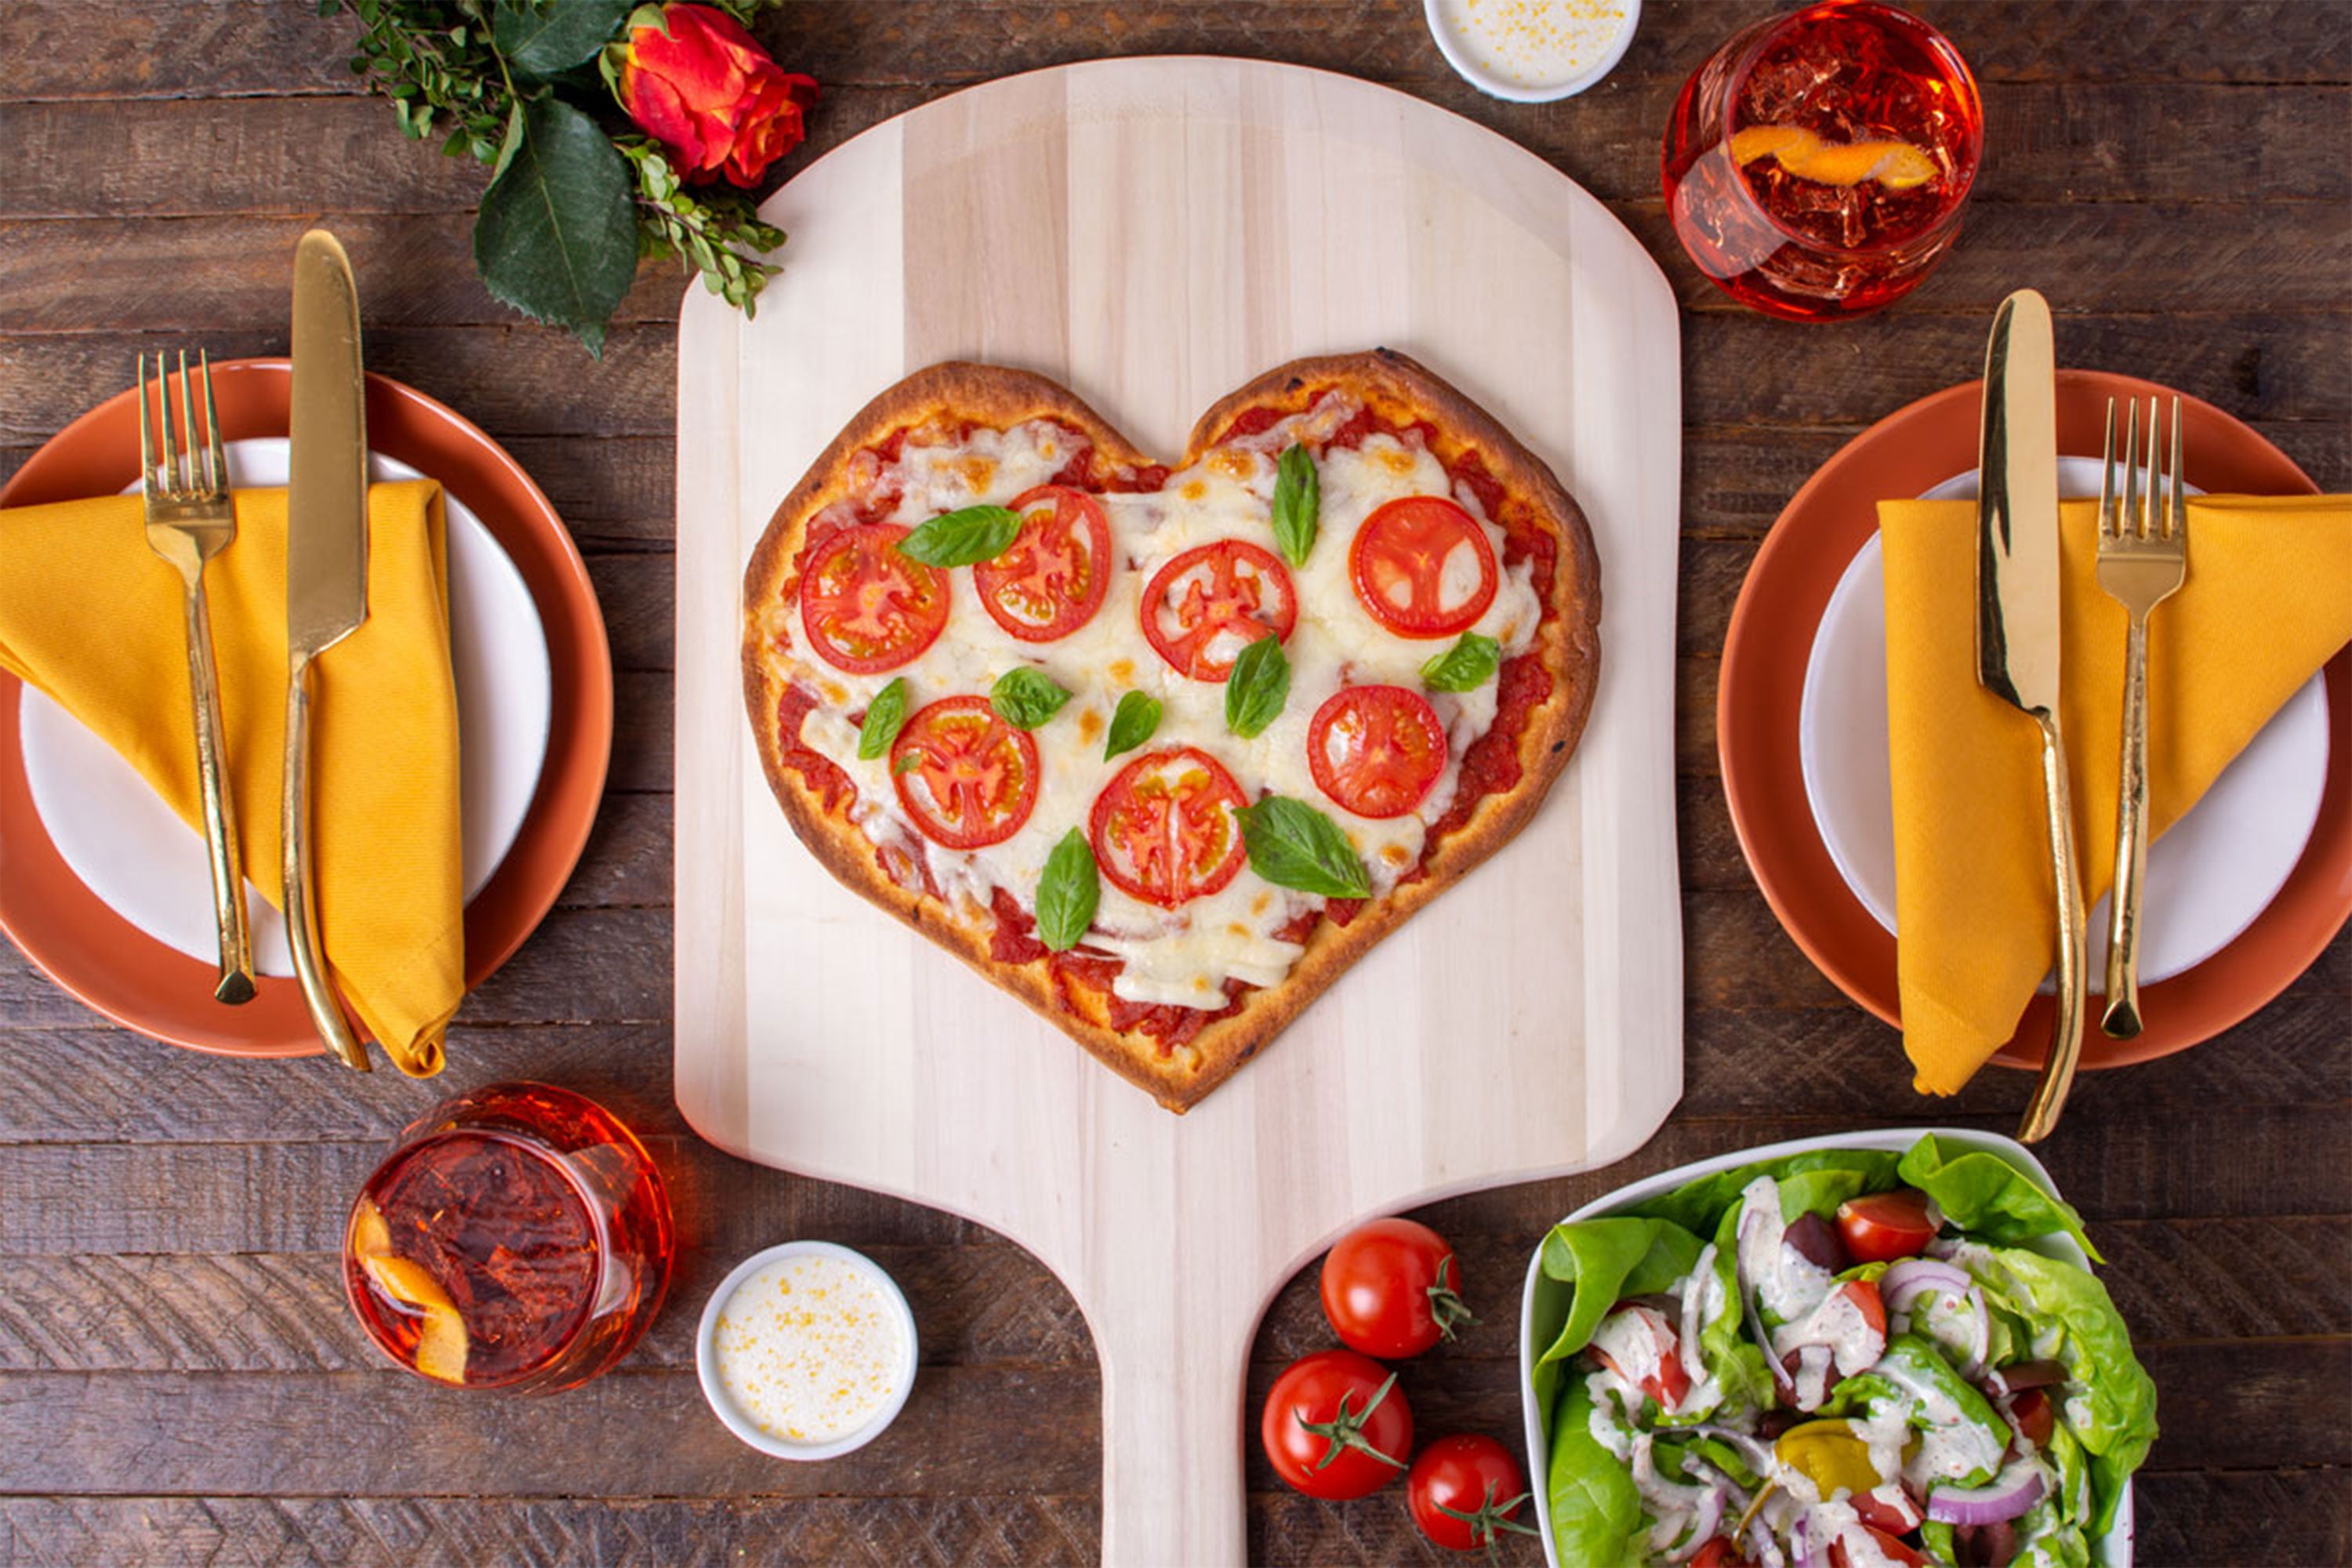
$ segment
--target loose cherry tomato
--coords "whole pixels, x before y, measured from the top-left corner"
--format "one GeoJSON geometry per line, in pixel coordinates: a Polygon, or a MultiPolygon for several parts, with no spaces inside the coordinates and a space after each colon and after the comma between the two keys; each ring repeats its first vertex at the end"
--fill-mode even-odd
{"type": "Polygon", "coordinates": [[[1846,1200],[1837,1210],[1837,1227],[1849,1255],[1857,1262],[1895,1261],[1919,1255],[1937,1233],[1926,1195],[1913,1189],[1900,1188],[1846,1200]]]}
{"type": "Polygon", "coordinates": [[[1475,625],[1495,597],[1498,579],[1495,554],[1483,529],[1456,503],[1442,497],[1416,496],[1390,500],[1375,510],[1359,528],[1349,551],[1350,574],[1358,596],[1369,613],[1389,629],[1407,638],[1453,637],[1475,625]]]}
{"type": "Polygon", "coordinates": [[[1383,1218],[1363,1225],[1336,1242],[1326,1256],[1318,1280],[1323,1312],[1342,1342],[1352,1349],[1390,1361],[1417,1356],[1452,1335],[1455,1326],[1474,1320],[1458,1294],[1459,1270],[1454,1251],[1433,1229],[1405,1218],[1383,1218]]]}
{"type": "Polygon", "coordinates": [[[1240,786],[1220,763],[1194,747],[1173,747],[1144,753],[1124,766],[1097,796],[1090,816],[1089,836],[1098,868],[1113,884],[1139,900],[1170,909],[1223,889],[1238,873],[1246,858],[1238,813],[1247,804],[1240,786]]]}
{"type": "Polygon", "coordinates": [[[919,710],[905,724],[891,749],[893,782],[902,805],[923,835],[952,849],[977,848],[1006,840],[1020,829],[1034,810],[1041,774],[1037,752],[1031,737],[1003,721],[984,697],[959,696],[935,701],[919,710]]]}
{"type": "Polygon", "coordinates": [[[1417,693],[1395,685],[1347,686],[1321,705],[1310,721],[1307,743],[1311,773],[1323,793],[1349,812],[1370,819],[1402,816],[1418,806],[1443,773],[1447,761],[1447,736],[1432,706],[1417,693]]]}
{"type": "Polygon", "coordinates": [[[910,531],[892,524],[867,523],[845,527],[820,542],[807,563],[799,589],[803,622],[813,649],[834,667],[855,673],[878,673],[904,665],[924,652],[945,628],[950,609],[948,574],[901,553],[896,546],[910,531]]]}
{"type": "Polygon", "coordinates": [[[1017,499],[1011,509],[1024,515],[1021,531],[1003,553],[973,566],[974,582],[988,615],[1011,636],[1031,643],[1050,642],[1072,634],[1090,621],[1104,601],[1114,562],[1108,522],[1100,502],[1091,495],[1062,486],[1049,485],[1034,489],[1017,499]]]}
{"type": "Polygon", "coordinates": [[[1191,679],[1206,682],[1224,682],[1241,651],[1270,632],[1286,641],[1297,623],[1297,595],[1288,572],[1274,554],[1246,541],[1221,540],[1184,552],[1163,565],[1146,588],[1140,606],[1141,626],[1148,639],[1171,667],[1191,679]]]}
{"type": "MultiPolygon", "coordinates": [[[[1647,1335],[1655,1353],[1643,1360],[1655,1363],[1636,1384],[1613,1357],[1599,1347],[1602,1332],[1596,1331],[1591,1352],[1608,1370],[1658,1403],[1662,1409],[1674,1409],[1688,1393],[1689,1376],[1680,1358],[1677,1336],[1662,1313],[1650,1306],[1619,1306],[1609,1318],[1628,1320],[1630,1332],[1647,1335]]],[[[1610,1320],[1604,1320],[1603,1330],[1608,1329],[1610,1320]]]]}
{"type": "Polygon", "coordinates": [[[1405,1397],[1393,1387],[1394,1377],[1374,1362],[1352,1351],[1337,1349],[1313,1353],[1296,1362],[1278,1377],[1269,1394],[1261,1419],[1261,1441],[1278,1476],[1295,1489],[1318,1499],[1345,1500],[1370,1494],[1403,1471],[1412,1443],[1412,1420],[1405,1397]]]}
{"type": "Polygon", "coordinates": [[[1491,1550],[1504,1531],[1533,1535],[1539,1531],[1511,1518],[1527,1500],[1528,1492],[1517,1462],[1504,1445],[1484,1435],[1454,1435],[1428,1444],[1412,1464],[1407,1479],[1409,1509],[1423,1531],[1435,1545],[1455,1551],[1491,1550]]]}
{"type": "MultiPolygon", "coordinates": [[[[1922,1568],[1928,1561],[1923,1554],[1884,1531],[1867,1523],[1858,1526],[1865,1531],[1886,1561],[1904,1568],[1922,1568]]],[[[1832,1543],[1829,1553],[1832,1568],[1853,1568],[1842,1540],[1832,1543]]]]}

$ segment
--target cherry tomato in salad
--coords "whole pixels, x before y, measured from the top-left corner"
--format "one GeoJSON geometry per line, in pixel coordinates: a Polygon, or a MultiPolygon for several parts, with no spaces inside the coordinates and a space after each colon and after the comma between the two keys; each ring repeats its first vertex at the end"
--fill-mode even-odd
{"type": "MultiPolygon", "coordinates": [[[[1885,1562],[1896,1564],[1900,1568],[1923,1568],[1929,1561],[1925,1555],[1884,1531],[1867,1523],[1858,1526],[1867,1533],[1885,1562]]],[[[1850,1555],[1845,1550],[1843,1541],[1832,1542],[1829,1554],[1832,1568],[1854,1568],[1850,1555]]]]}
{"type": "Polygon", "coordinates": [[[1097,796],[1090,815],[1089,838],[1101,874],[1122,890],[1147,902],[1170,909],[1223,889],[1238,873],[1247,856],[1238,813],[1247,804],[1240,786],[1220,763],[1194,747],[1172,747],[1143,753],[1122,768],[1097,796]]]}
{"type": "Polygon", "coordinates": [[[1649,1342],[1636,1360],[1638,1365],[1649,1369],[1636,1381],[1600,1342],[1610,1323],[1605,1320],[1601,1332],[1597,1332],[1590,1352],[1610,1372],[1669,1410],[1678,1406],[1687,1394],[1691,1383],[1680,1357],[1678,1338],[1662,1313],[1651,1306],[1619,1306],[1610,1319],[1626,1319],[1628,1334],[1646,1337],[1649,1342]]]}
{"type": "Polygon", "coordinates": [[[1386,1218],[1370,1222],[1339,1239],[1326,1255],[1318,1281],[1324,1314],[1344,1344],[1358,1352],[1389,1360],[1416,1357],[1454,1334],[1455,1326],[1474,1320],[1458,1292],[1460,1273],[1454,1251],[1433,1229],[1405,1218],[1386,1218]]]}
{"type": "Polygon", "coordinates": [[[1870,1331],[1883,1342],[1886,1332],[1886,1321],[1882,1294],[1876,1283],[1869,1280],[1851,1280],[1840,1286],[1836,1293],[1844,1296],[1853,1302],[1870,1331]]]}
{"type": "Polygon", "coordinates": [[[1857,1262],[1895,1261],[1919,1255],[1937,1236],[1937,1226],[1925,1194],[1908,1187],[1861,1196],[1843,1203],[1837,1212],[1837,1228],[1850,1256],[1857,1262]]]}
{"type": "Polygon", "coordinates": [[[1310,772],[1318,788],[1337,804],[1357,816],[1379,820],[1404,816],[1417,807],[1444,773],[1447,759],[1446,733],[1429,702],[1414,691],[1390,684],[1346,686],[1318,708],[1309,723],[1307,745],[1310,772]]]}
{"type": "Polygon", "coordinates": [[[1407,1481],[1408,1506],[1416,1523],[1433,1544],[1454,1551],[1493,1550],[1504,1531],[1537,1535],[1538,1530],[1513,1518],[1528,1497],[1518,1465],[1502,1443],[1480,1434],[1444,1436],[1426,1446],[1412,1464],[1407,1481]]]}
{"type": "Polygon", "coordinates": [[[1298,605],[1293,580],[1280,560],[1265,549],[1244,541],[1227,539],[1195,547],[1172,558],[1150,580],[1139,609],[1142,628],[1149,641],[1172,668],[1190,679],[1205,682],[1225,682],[1242,649],[1271,634],[1286,641],[1295,627],[1298,605]]]}
{"type": "Polygon", "coordinates": [[[988,615],[1012,637],[1029,643],[1051,642],[1076,632],[1089,622],[1104,601],[1114,563],[1108,522],[1101,503],[1090,494],[1050,484],[1027,491],[1012,504],[1023,520],[1020,532],[1003,553],[973,566],[974,584],[988,615]]]}
{"type": "Polygon", "coordinates": [[[1706,1542],[1690,1560],[1689,1568],[1752,1568],[1748,1560],[1740,1554],[1731,1540],[1719,1536],[1706,1542]]]}
{"type": "Polygon", "coordinates": [[[961,695],[929,703],[908,721],[891,747],[891,772],[900,803],[920,833],[947,847],[961,849],[982,847],[1011,838],[1029,818],[1036,801],[1040,772],[1038,754],[1032,738],[998,717],[986,698],[961,695]]]}
{"type": "Polygon", "coordinates": [[[2046,1448],[2052,1440],[2055,1419],[2054,1408],[2046,1392],[2041,1388],[2031,1388],[2014,1394],[2009,1401],[2008,1413],[2017,1431],[2038,1448],[2046,1448]]]}
{"type": "Polygon", "coordinates": [[[1889,1535],[1902,1535],[1916,1529],[1925,1518],[1924,1510],[1905,1491],[1897,1488],[1898,1500],[1891,1500],[1874,1490],[1855,1493],[1847,1500],[1864,1524],[1889,1535]]]}
{"type": "Polygon", "coordinates": [[[1495,597],[1498,579],[1495,553],[1483,528],[1459,504],[1440,496],[1412,496],[1391,500],[1377,508],[1359,528],[1349,550],[1350,575],[1360,601],[1373,618],[1399,636],[1416,639],[1453,637],[1475,625],[1495,597]]]}
{"type": "Polygon", "coordinates": [[[1369,1495],[1402,1472],[1412,1446],[1412,1419],[1404,1395],[1394,1387],[1394,1376],[1370,1359],[1350,1350],[1336,1349],[1313,1353],[1294,1363],[1276,1380],[1261,1415],[1261,1443],[1278,1477],[1294,1489],[1317,1499],[1343,1500],[1369,1495]]]}
{"type": "Polygon", "coordinates": [[[803,570],[799,595],[803,622],[813,649],[830,665],[852,673],[877,673],[902,666],[920,655],[938,638],[949,619],[950,594],[947,574],[899,552],[897,546],[911,531],[888,523],[864,523],[843,528],[817,544],[803,570]]]}

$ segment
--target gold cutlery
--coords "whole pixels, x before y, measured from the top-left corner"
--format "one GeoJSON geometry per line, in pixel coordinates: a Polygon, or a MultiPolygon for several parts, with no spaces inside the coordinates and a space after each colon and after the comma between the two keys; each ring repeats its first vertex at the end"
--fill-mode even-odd
{"type": "Polygon", "coordinates": [[[2108,400],[2096,570],[2101,588],[2123,605],[2128,614],[2115,858],[2102,1028],[2112,1038],[2131,1038],[2143,1029],[2138,994],[2139,927],[2147,855],[2147,647],[2148,617],[2155,607],[2179,589],[2185,578],[2188,545],[2184,491],[2180,402],[2172,400],[2168,477],[2158,489],[2157,407],[2150,400],[2145,465],[2139,461],[2138,403],[2132,401],[2123,453],[2125,478],[2120,510],[2116,501],[2116,404],[2108,400]]]}
{"type": "Polygon", "coordinates": [[[316,1028],[331,1051],[355,1070],[370,1070],[369,1058],[351,1029],[332,986],[319,931],[310,782],[312,664],[318,656],[367,619],[367,461],[363,387],[355,288],[345,252],[331,233],[312,229],[298,244],[294,279],[288,559],[289,683],[281,825],[286,919],[295,967],[316,1028]]]}
{"type": "Polygon", "coordinates": [[[147,542],[155,553],[179,571],[184,585],[185,632],[198,772],[218,936],[217,1000],[233,1005],[252,1000],[256,988],[244,893],[241,848],[233,795],[226,779],[226,742],[204,574],[206,563],[236,540],[236,523],[229,489],[227,465],[210,381],[208,357],[200,352],[196,381],[202,397],[204,438],[199,449],[188,363],[183,351],[177,360],[177,441],[175,443],[172,378],[160,353],[155,358],[156,390],[151,402],[144,353],[138,360],[142,484],[147,542]]]}
{"type": "Polygon", "coordinates": [[[2043,1070],[2025,1113],[2018,1137],[2029,1144],[2047,1135],[2058,1122],[2077,1065],[2086,984],[2083,953],[2085,917],[2073,829],[2060,714],[2061,577],[2056,460],[2053,329],[2047,303],[2036,290],[2014,292],[1999,306],[1988,345],[1981,430],[1979,514],[1977,660],[1979,684],[2034,720],[2040,728],[2043,784],[2057,912],[2056,1018],[2043,1070]]]}

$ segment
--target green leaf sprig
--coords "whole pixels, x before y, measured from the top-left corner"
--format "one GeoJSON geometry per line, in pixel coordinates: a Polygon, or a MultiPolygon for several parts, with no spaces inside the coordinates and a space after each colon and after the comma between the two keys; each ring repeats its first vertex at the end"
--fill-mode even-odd
{"type": "Polygon", "coordinates": [[[908,688],[904,678],[895,677],[870,700],[860,728],[857,754],[861,760],[877,760],[887,754],[903,725],[908,712],[908,688]]]}
{"type": "Polygon", "coordinates": [[[1021,514],[1003,506],[971,505],[928,520],[898,542],[898,552],[923,563],[941,568],[973,564],[994,558],[1012,545],[1021,528],[1021,514]]]}
{"type": "Polygon", "coordinates": [[[1431,690],[1455,693],[1471,691],[1494,678],[1500,662],[1500,646],[1495,638],[1470,632],[1463,636],[1451,648],[1423,663],[1420,671],[1424,686],[1431,690]]]}
{"type": "Polygon", "coordinates": [[[1370,880],[1360,859],[1336,823],[1317,808],[1287,796],[1271,795],[1239,812],[1249,865],[1262,878],[1275,885],[1330,898],[1362,899],[1370,897],[1370,880]]]}
{"type": "Polygon", "coordinates": [[[1279,551],[1293,568],[1303,565],[1317,539],[1319,524],[1319,479],[1312,457],[1303,446],[1293,444],[1279,458],[1272,509],[1272,528],[1279,551]]]}
{"type": "Polygon", "coordinates": [[[1280,715],[1286,706],[1291,681],[1291,669],[1277,636],[1269,635],[1246,647],[1234,662],[1226,683],[1225,713],[1228,730],[1244,739],[1255,738],[1280,715]]]}
{"type": "MultiPolygon", "coordinates": [[[[388,98],[400,132],[415,141],[439,136],[445,155],[467,156],[492,168],[473,237],[476,264],[491,295],[533,319],[565,327],[599,355],[610,320],[632,285],[640,256],[675,255],[699,274],[707,288],[750,315],[761,287],[779,268],[761,258],[784,241],[782,231],[758,220],[753,193],[728,188],[687,189],[656,142],[634,131],[610,91],[608,52],[623,36],[639,0],[320,0],[320,16],[347,11],[361,26],[349,65],[372,91],[388,98]]],[[[707,0],[742,23],[777,0],[707,0]]]]}
{"type": "Polygon", "coordinates": [[[1034,731],[1051,719],[1069,700],[1071,693],[1034,667],[1020,666],[1007,671],[992,686],[990,698],[991,707],[1005,722],[1024,731],[1034,731]]]}
{"type": "Polygon", "coordinates": [[[1076,945],[1090,927],[1098,906],[1100,890],[1097,862],[1084,832],[1074,826],[1048,855],[1036,894],[1036,929],[1038,939],[1050,951],[1062,952],[1076,945]]]}
{"type": "Polygon", "coordinates": [[[1156,731],[1162,719],[1163,703],[1139,690],[1130,689],[1121,696],[1108,728],[1104,757],[1108,761],[1145,744],[1156,731]]]}

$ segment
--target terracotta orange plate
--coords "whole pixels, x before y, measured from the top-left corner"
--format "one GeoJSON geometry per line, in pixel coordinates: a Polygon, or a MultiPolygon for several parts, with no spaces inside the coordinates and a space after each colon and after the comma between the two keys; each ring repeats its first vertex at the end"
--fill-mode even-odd
{"type": "MultiPolygon", "coordinates": [[[[1732,614],[1719,679],[1717,729],[1722,773],[1732,820],[1747,861],[1780,923],[1817,966],[1851,998],[1888,1024],[1900,1027],[1895,941],[1842,879],[1809,807],[1797,738],[1804,678],[1816,628],[1843,572],[1876,529],[1876,501],[1916,495],[1976,465],[1982,383],[1969,382],[1913,403],[1869,428],[1833,457],[1791,498],[1757,555],[1732,614]]],[[[2285,988],[2318,957],[2352,912],[2352,650],[2326,666],[2330,750],[2324,799],[2310,840],[2280,892],[2243,933],[2203,963],[2145,989],[2147,1030],[2131,1041],[2110,1040],[2088,1024],[2082,1064],[2095,1069],[2151,1059],[2194,1046],[2246,1018],[2285,988]]],[[[2189,482],[2213,492],[2299,495],[2318,488],[2280,450],[2226,412],[2182,395],[2189,482]]],[[[2174,395],[2156,384],[2103,373],[2062,370],[2057,376],[2058,451],[2097,457],[2108,399],[2174,395]]],[[[2015,1036],[1992,1059],[2006,1066],[2038,1069],[2048,1044],[2053,1000],[2042,994],[2027,1007],[2015,1036]]]]}
{"type": "MultiPolygon", "coordinates": [[[[482,431],[440,403],[400,384],[372,374],[366,393],[369,446],[435,477],[478,515],[520,572],[544,624],[553,680],[549,743],[537,790],[520,834],[497,872],[466,907],[466,982],[470,992],[514,953],[552,905],[583,848],[603,793],[613,733],[613,675],[604,623],[584,563],[549,501],[523,470],[482,431]]],[[[292,1057],[320,1051],[295,980],[263,977],[256,1000],[236,1008],[211,1000],[215,969],[143,933],[93,894],[65,865],[33,807],[19,746],[20,681],[0,674],[0,846],[8,873],[0,879],[0,929],[58,984],[103,1015],[139,1032],[193,1048],[241,1057],[292,1057]]],[[[74,422],[33,455],[0,490],[0,505],[28,505],[119,492],[139,477],[136,396],[128,389],[74,422]]],[[[282,358],[217,363],[212,375],[224,436],[230,439],[286,435],[291,363],[282,358]]]]}

